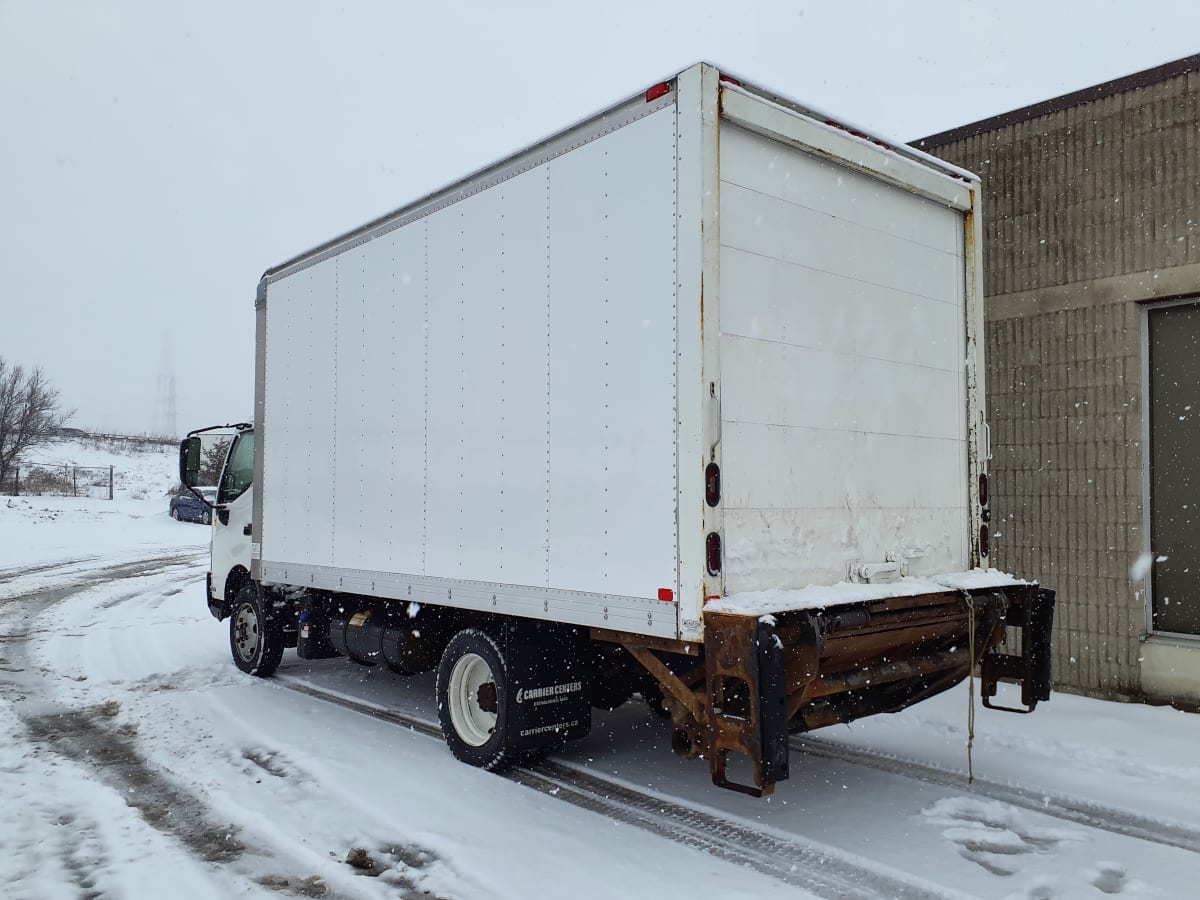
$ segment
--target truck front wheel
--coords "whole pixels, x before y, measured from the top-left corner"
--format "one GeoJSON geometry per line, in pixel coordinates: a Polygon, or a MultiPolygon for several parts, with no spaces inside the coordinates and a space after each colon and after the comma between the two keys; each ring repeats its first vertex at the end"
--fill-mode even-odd
{"type": "Polygon", "coordinates": [[[449,641],[438,666],[437,693],[440,725],[450,750],[460,761],[489,770],[497,769],[512,759],[505,746],[505,693],[507,689],[507,667],[504,655],[497,643],[485,632],[474,628],[462,630],[449,641]]]}
{"type": "Polygon", "coordinates": [[[284,647],[284,637],[281,623],[273,617],[273,612],[265,601],[257,584],[251,583],[242,587],[236,596],[230,622],[230,644],[234,662],[241,671],[260,677],[267,677],[273,674],[281,660],[284,647]]]}

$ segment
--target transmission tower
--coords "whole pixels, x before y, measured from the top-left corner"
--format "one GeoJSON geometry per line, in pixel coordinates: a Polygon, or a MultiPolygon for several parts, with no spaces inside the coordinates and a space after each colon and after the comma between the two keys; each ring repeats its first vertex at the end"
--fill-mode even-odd
{"type": "Polygon", "coordinates": [[[156,436],[178,438],[176,410],[176,379],[171,367],[169,350],[165,350],[162,369],[157,379],[157,388],[152,433],[156,436]]]}

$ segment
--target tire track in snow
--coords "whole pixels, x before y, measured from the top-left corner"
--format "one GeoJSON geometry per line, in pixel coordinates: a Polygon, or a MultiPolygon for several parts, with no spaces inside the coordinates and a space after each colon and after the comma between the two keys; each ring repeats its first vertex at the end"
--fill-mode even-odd
{"type": "MultiPolygon", "coordinates": [[[[178,786],[150,765],[137,750],[133,739],[105,721],[116,708],[77,709],[39,699],[33,703],[18,702],[41,694],[40,687],[28,666],[28,642],[35,629],[11,630],[13,621],[28,623],[57,604],[97,586],[126,578],[158,575],[183,566],[191,566],[205,555],[201,552],[161,553],[77,573],[69,571],[84,561],[74,560],[21,570],[23,574],[57,571],[73,576],[69,582],[7,598],[0,607],[0,626],[8,626],[6,653],[15,658],[13,668],[0,668],[0,696],[7,695],[31,745],[93,772],[96,778],[119,795],[149,827],[178,841],[188,852],[211,864],[223,865],[240,859],[246,851],[235,826],[215,822],[203,799],[178,786]]],[[[63,864],[78,887],[87,892],[89,879],[78,861],[68,854],[63,864]]],[[[123,603],[144,595],[144,590],[130,589],[111,599],[123,603]]]]}
{"type": "Polygon", "coordinates": [[[239,829],[231,825],[211,822],[206,805],[198,798],[178,787],[150,767],[136,750],[132,741],[100,723],[98,713],[64,708],[21,719],[32,739],[40,745],[75,762],[91,768],[156,830],[172,835],[198,857],[210,863],[228,863],[240,858],[247,848],[237,837],[239,829]]]}
{"type": "Polygon", "coordinates": [[[1181,823],[1156,820],[1134,812],[1040,789],[1028,789],[976,776],[972,784],[967,783],[965,774],[912,759],[806,736],[791,738],[792,748],[806,754],[894,774],[931,784],[985,797],[1075,824],[1200,854],[1200,829],[1181,823]]]}
{"type": "MultiPolygon", "coordinates": [[[[191,568],[208,557],[207,549],[156,553],[100,567],[86,565],[103,557],[88,557],[10,571],[22,576],[49,573],[48,579],[59,576],[59,582],[40,586],[0,601],[0,648],[18,658],[19,666],[8,668],[0,656],[0,699],[14,700],[12,707],[32,746],[94,773],[95,778],[120,796],[148,827],[179,843],[189,854],[213,866],[231,886],[230,895],[255,894],[263,890],[287,896],[318,896],[326,900],[343,900],[356,895],[351,886],[354,877],[327,871],[325,876],[306,877],[299,873],[306,862],[284,846],[266,848],[252,844],[250,834],[243,843],[241,827],[217,821],[204,796],[179,784],[139,752],[134,734],[108,721],[116,707],[77,708],[33,698],[43,694],[40,674],[28,668],[29,639],[41,632],[27,625],[56,605],[86,591],[127,578],[138,580],[127,589],[103,598],[95,607],[98,612],[161,592],[164,597],[179,593],[179,586],[196,578],[191,568]],[[169,574],[156,585],[146,585],[142,579],[169,574]],[[273,866],[288,874],[272,874],[273,866]],[[19,633],[13,629],[14,622],[22,624],[19,633]]],[[[85,856],[81,863],[69,850],[78,846],[78,840],[63,850],[63,868],[85,897],[93,888],[87,866],[95,862],[85,856]]]]}
{"type": "Polygon", "coordinates": [[[98,567],[88,563],[94,563],[103,557],[85,557],[30,567],[7,570],[0,574],[0,588],[11,588],[23,579],[37,576],[38,584],[18,587],[15,593],[0,596],[0,615],[8,614],[19,604],[35,603],[43,609],[65,598],[60,593],[65,591],[70,593],[100,584],[129,577],[153,575],[174,567],[193,565],[207,557],[207,551],[179,551],[166,554],[159,552],[98,567]]]}
{"type": "MultiPolygon", "coordinates": [[[[92,567],[78,572],[70,571],[85,561],[75,559],[42,566],[30,567],[19,571],[26,574],[32,571],[43,573],[56,569],[70,576],[65,583],[39,587],[0,599],[0,673],[14,675],[26,672],[27,666],[15,657],[26,657],[25,645],[35,633],[31,626],[38,616],[70,597],[94,587],[124,578],[156,575],[175,568],[193,565],[205,556],[201,551],[160,553],[99,568],[92,567]]],[[[140,596],[142,591],[132,590],[110,602],[110,606],[140,596]]],[[[14,687],[14,679],[0,679],[0,694],[11,693],[14,687]]]]}
{"type": "Polygon", "coordinates": [[[73,558],[27,567],[7,567],[0,570],[0,585],[11,580],[57,569],[68,569],[85,563],[97,561],[101,556],[93,556],[73,558]]]}
{"type": "MultiPolygon", "coordinates": [[[[535,765],[518,767],[496,773],[549,796],[655,834],[677,843],[801,888],[822,897],[867,899],[884,897],[920,900],[960,896],[954,893],[882,866],[863,866],[850,854],[802,838],[772,835],[698,807],[683,805],[663,796],[644,793],[574,765],[545,761],[535,765]]],[[[306,694],[441,741],[442,735],[439,725],[395,710],[370,703],[322,687],[297,676],[277,675],[273,680],[286,689],[306,694]]]]}

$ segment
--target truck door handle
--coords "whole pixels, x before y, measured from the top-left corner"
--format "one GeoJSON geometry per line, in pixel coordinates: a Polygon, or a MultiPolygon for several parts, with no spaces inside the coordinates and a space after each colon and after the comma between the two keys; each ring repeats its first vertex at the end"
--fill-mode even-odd
{"type": "Polygon", "coordinates": [[[243,534],[247,536],[251,536],[252,532],[252,524],[246,524],[243,529],[243,534]]]}

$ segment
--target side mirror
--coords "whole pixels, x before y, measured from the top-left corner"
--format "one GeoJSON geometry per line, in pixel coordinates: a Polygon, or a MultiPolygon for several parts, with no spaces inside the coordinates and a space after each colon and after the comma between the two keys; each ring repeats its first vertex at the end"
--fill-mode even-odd
{"type": "Polygon", "coordinates": [[[179,473],[181,482],[190,487],[194,487],[198,484],[202,452],[200,436],[193,436],[182,440],[180,447],[179,473]]]}

